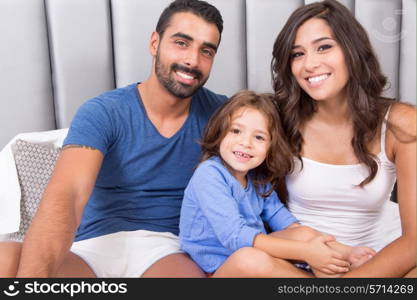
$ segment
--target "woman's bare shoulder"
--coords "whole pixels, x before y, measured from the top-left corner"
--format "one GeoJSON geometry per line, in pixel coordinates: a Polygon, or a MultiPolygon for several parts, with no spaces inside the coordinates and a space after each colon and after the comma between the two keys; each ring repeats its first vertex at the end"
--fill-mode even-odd
{"type": "Polygon", "coordinates": [[[416,137],[416,115],[417,111],[415,106],[409,104],[401,103],[394,103],[391,108],[388,121],[393,131],[400,135],[397,137],[416,137]]]}

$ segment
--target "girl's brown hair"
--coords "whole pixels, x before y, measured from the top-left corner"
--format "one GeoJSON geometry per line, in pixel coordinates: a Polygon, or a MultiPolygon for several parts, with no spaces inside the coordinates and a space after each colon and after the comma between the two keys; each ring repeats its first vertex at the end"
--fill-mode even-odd
{"type": "Polygon", "coordinates": [[[293,12],[280,33],[276,39],[273,49],[273,57],[271,65],[273,84],[277,103],[280,108],[283,127],[293,154],[301,160],[301,153],[303,141],[300,129],[312,116],[316,110],[315,102],[302,90],[292,74],[291,67],[292,62],[291,57],[292,48],[298,28],[309,19],[316,18],[325,20],[333,32],[334,37],[343,50],[349,73],[349,79],[346,87],[348,100],[348,106],[352,117],[354,134],[351,143],[355,154],[359,161],[367,166],[369,170],[369,176],[360,183],[361,187],[373,180],[377,172],[378,168],[376,157],[367,147],[375,137],[383,120],[388,108],[395,101],[380,96],[387,82],[386,78],[382,73],[377,59],[365,30],[346,7],[334,0],[326,0],[301,7],[293,12]]]}
{"type": "Polygon", "coordinates": [[[230,129],[233,115],[241,108],[253,108],[261,112],[267,119],[269,133],[271,137],[271,143],[264,162],[253,170],[253,183],[259,193],[259,187],[271,182],[271,189],[261,194],[263,197],[269,196],[282,182],[287,174],[293,170],[293,158],[289,148],[284,137],[284,132],[282,128],[280,118],[276,107],[274,103],[272,94],[258,94],[252,91],[243,90],[234,95],[224,104],[219,108],[209,121],[204,133],[201,144],[202,148],[202,162],[213,156],[220,156],[219,150],[221,142],[230,129]]]}

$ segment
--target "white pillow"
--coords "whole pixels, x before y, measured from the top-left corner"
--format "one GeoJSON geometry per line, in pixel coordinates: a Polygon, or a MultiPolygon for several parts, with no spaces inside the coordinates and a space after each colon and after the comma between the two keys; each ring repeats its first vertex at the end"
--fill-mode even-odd
{"type": "Polygon", "coordinates": [[[68,128],[63,129],[35,132],[21,133],[15,136],[0,152],[0,238],[10,233],[18,231],[20,226],[20,209],[21,191],[15,162],[14,151],[13,153],[15,142],[19,139],[28,142],[38,144],[42,146],[50,147],[52,145],[57,148],[61,147],[64,140],[68,132],[68,128]]]}
{"type": "Polygon", "coordinates": [[[56,148],[53,144],[43,145],[29,142],[18,139],[12,147],[13,149],[21,193],[20,210],[20,224],[19,229],[17,232],[10,234],[10,240],[22,241],[27,230],[37,209],[45,188],[48,183],[51,176],[61,148],[56,148]]]}

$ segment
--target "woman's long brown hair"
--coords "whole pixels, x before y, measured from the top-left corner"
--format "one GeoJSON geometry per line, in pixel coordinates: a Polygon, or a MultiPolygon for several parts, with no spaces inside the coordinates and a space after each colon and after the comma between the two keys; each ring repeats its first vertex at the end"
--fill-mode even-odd
{"type": "Polygon", "coordinates": [[[283,135],[284,134],[278,112],[274,103],[272,94],[258,94],[252,91],[243,90],[233,96],[222,106],[217,111],[208,122],[201,142],[202,150],[202,162],[213,156],[220,156],[219,150],[221,142],[230,129],[233,115],[241,108],[253,108],[259,111],[266,117],[271,138],[271,143],[264,162],[252,171],[254,184],[258,192],[262,189],[259,187],[271,182],[271,189],[265,192],[260,194],[265,197],[270,195],[274,189],[278,187],[288,173],[292,171],[293,167],[293,158],[290,150],[283,135]]]}

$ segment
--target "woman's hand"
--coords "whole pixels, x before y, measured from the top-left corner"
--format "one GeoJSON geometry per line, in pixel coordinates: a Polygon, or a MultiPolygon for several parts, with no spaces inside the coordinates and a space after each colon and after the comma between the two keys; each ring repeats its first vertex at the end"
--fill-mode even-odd
{"type": "Polygon", "coordinates": [[[351,264],[350,268],[353,269],[358,267],[363,264],[370,259],[376,254],[376,251],[368,247],[364,246],[358,246],[356,247],[352,247],[351,251],[348,256],[348,260],[351,264]]]}
{"type": "Polygon", "coordinates": [[[337,251],[330,248],[326,243],[336,240],[333,236],[327,235],[323,235],[312,239],[307,242],[308,246],[306,257],[306,262],[310,265],[312,269],[325,274],[330,275],[334,275],[340,273],[344,273],[349,271],[350,262],[344,259],[342,254],[337,251]]]}

